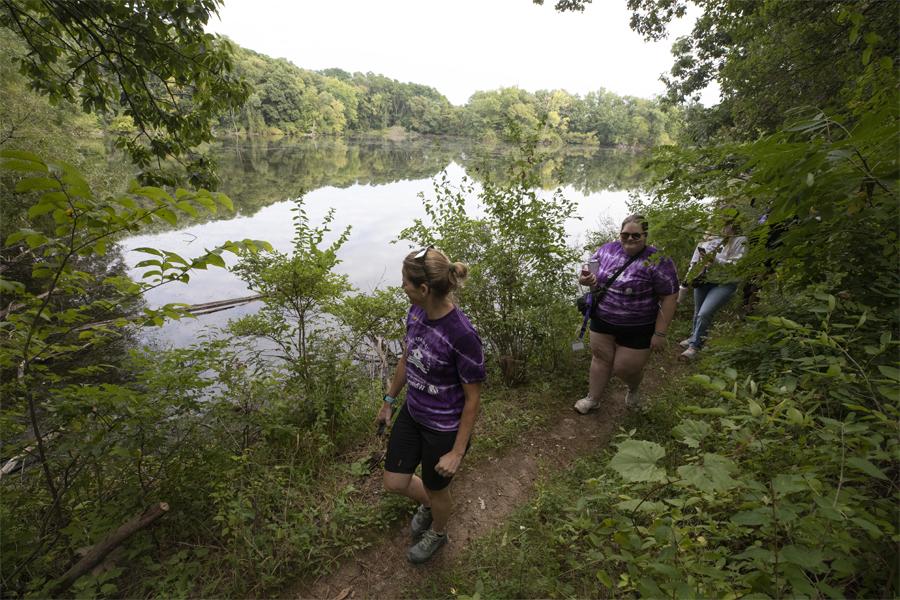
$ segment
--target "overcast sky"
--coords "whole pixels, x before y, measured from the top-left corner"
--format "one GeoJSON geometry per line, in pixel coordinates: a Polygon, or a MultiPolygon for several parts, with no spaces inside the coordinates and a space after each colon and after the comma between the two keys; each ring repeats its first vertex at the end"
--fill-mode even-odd
{"type": "MultiPolygon", "coordinates": [[[[656,43],[646,42],[630,29],[626,0],[597,0],[582,13],[556,13],[550,0],[542,7],[525,0],[226,0],[218,18],[212,18],[207,30],[227,36],[242,46],[273,57],[284,57],[303,68],[317,70],[336,66],[347,71],[375,72],[402,81],[431,85],[456,105],[465,104],[472,92],[514,85],[530,91],[561,88],[580,95],[603,87],[618,94],[648,98],[665,92],[659,76],[670,69],[672,61],[670,47],[676,36],[689,33],[694,19],[690,15],[670,27],[670,38],[656,43]]],[[[708,105],[717,102],[717,93],[709,89],[702,99],[708,105]]]]}

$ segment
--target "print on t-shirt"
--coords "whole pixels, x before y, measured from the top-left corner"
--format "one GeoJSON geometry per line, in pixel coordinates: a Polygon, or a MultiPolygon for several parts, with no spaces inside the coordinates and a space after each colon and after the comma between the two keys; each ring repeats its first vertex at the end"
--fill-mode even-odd
{"type": "MultiPolygon", "coordinates": [[[[417,347],[411,351],[408,355],[408,360],[420,370],[423,374],[427,374],[428,370],[425,366],[423,362],[424,354],[421,348],[417,347]]],[[[421,338],[416,338],[415,342],[421,343],[421,338]]]]}
{"type": "Polygon", "coordinates": [[[406,377],[408,387],[407,404],[411,417],[424,426],[441,431],[451,431],[457,429],[465,401],[463,384],[483,381],[485,377],[484,360],[481,341],[468,319],[457,307],[440,319],[429,320],[422,307],[412,306],[407,316],[406,355],[407,362],[406,377]]]}

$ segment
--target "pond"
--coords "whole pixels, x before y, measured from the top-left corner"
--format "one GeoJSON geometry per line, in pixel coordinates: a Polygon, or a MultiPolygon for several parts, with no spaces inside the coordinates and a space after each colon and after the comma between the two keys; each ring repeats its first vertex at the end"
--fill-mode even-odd
{"type": "MultiPolygon", "coordinates": [[[[477,181],[487,174],[495,179],[501,178],[511,160],[509,150],[485,148],[471,142],[434,138],[402,141],[290,140],[244,140],[222,144],[212,149],[222,181],[220,189],[232,199],[236,211],[205,222],[189,223],[178,229],[151,233],[124,239],[122,247],[131,276],[138,280],[143,270],[133,266],[148,257],[132,249],[147,246],[177,252],[187,259],[228,240],[249,238],[268,241],[277,249],[288,253],[292,245],[294,199],[302,196],[311,225],[318,225],[329,209],[335,210],[330,242],[349,224],[352,228],[349,239],[339,252],[340,263],[337,270],[348,275],[352,285],[363,292],[400,283],[400,263],[410,249],[410,243],[398,240],[399,232],[424,214],[420,193],[433,198],[433,179],[444,171],[455,186],[466,176],[477,181]]],[[[620,222],[627,214],[628,196],[640,183],[640,157],[633,154],[593,149],[566,149],[554,154],[542,171],[543,193],[549,196],[557,186],[577,207],[578,218],[566,223],[571,244],[583,245],[586,232],[620,222]]],[[[174,302],[196,304],[252,295],[243,282],[224,268],[193,272],[189,284],[172,283],[149,292],[145,298],[151,307],[174,302]]],[[[205,328],[224,326],[228,320],[259,310],[256,302],[147,330],[144,340],[166,346],[182,347],[192,344],[205,328]]],[[[477,200],[471,197],[468,209],[478,215],[477,200]]],[[[234,265],[234,257],[226,254],[226,262],[234,265]]]]}

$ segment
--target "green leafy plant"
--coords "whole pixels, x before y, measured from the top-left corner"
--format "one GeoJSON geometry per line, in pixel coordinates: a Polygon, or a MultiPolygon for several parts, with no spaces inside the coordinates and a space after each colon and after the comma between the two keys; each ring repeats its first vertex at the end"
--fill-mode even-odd
{"type": "Polygon", "coordinates": [[[577,258],[573,250],[567,246],[564,225],[574,215],[575,207],[557,191],[549,198],[542,198],[536,189],[536,165],[533,152],[526,151],[525,157],[515,165],[514,177],[505,185],[497,185],[485,179],[477,196],[484,216],[471,216],[466,206],[467,197],[476,195],[474,185],[465,179],[459,189],[453,189],[446,176],[435,181],[435,200],[422,199],[429,222],[421,220],[401,232],[400,237],[423,245],[434,244],[444,250],[452,259],[468,263],[470,270],[469,278],[459,296],[460,305],[473,321],[484,340],[490,356],[507,384],[524,381],[531,367],[547,367],[558,363],[565,356],[572,312],[569,305],[575,291],[569,268],[577,258]]]}
{"type": "Polygon", "coordinates": [[[95,275],[82,269],[85,257],[103,256],[124,232],[133,232],[154,220],[177,221],[177,214],[216,209],[230,204],[224,195],[180,190],[173,196],[159,188],[132,186],[127,193],[104,199],[96,198],[79,172],[67,164],[47,161],[27,152],[2,151],[2,167],[17,177],[16,192],[35,199],[28,213],[32,220],[46,220],[46,227],[20,229],[5,240],[5,253],[26,259],[31,268],[28,284],[3,277],[0,284],[4,302],[0,361],[3,377],[4,414],[2,421],[5,456],[16,457],[7,467],[34,459],[41,473],[41,487],[29,476],[4,498],[33,517],[29,525],[15,527],[24,535],[32,536],[32,550],[4,561],[4,588],[21,589],[24,573],[39,556],[47,566],[62,558],[60,539],[87,541],[135,509],[134,498],[91,523],[91,530],[73,528],[73,517],[93,504],[83,497],[90,476],[107,467],[95,458],[106,452],[133,459],[131,451],[120,445],[120,427],[137,413],[131,391],[113,378],[114,365],[92,362],[80,363],[78,358],[121,337],[120,330],[134,323],[161,324],[167,319],[189,316],[184,306],[173,304],[125,316],[116,307],[129,304],[150,289],[170,283],[188,281],[192,270],[224,265],[222,252],[256,251],[269,245],[251,240],[229,242],[191,259],[155,249],[143,249],[156,258],[145,261],[144,282],[135,282],[119,274],[105,278],[101,295],[90,292],[95,275]]]}

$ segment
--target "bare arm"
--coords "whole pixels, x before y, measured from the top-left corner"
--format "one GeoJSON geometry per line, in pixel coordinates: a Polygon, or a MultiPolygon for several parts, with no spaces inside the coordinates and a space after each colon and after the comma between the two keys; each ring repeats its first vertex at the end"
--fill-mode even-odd
{"type": "MultiPolygon", "coordinates": [[[[406,353],[405,351],[399,360],[392,379],[387,391],[387,395],[396,398],[406,383],[406,353]]],[[[387,402],[383,402],[382,406],[377,416],[376,421],[387,425],[390,421],[392,410],[392,405],[387,402]]]]}
{"type": "Polygon", "coordinates": [[[396,367],[395,372],[387,391],[388,395],[395,398],[402,390],[406,383],[406,365],[407,361],[406,356],[406,351],[404,351],[400,358],[396,367]]]}
{"type": "Polygon", "coordinates": [[[449,477],[455,475],[463,458],[480,409],[480,393],[482,383],[462,384],[465,397],[465,403],[462,414],[454,445],[450,452],[441,457],[434,470],[443,477],[449,477]]]}
{"type": "Polygon", "coordinates": [[[665,347],[665,335],[667,332],[676,311],[678,294],[677,293],[661,297],[660,302],[660,307],[655,325],[655,333],[651,341],[651,348],[657,350],[665,347]]]}

